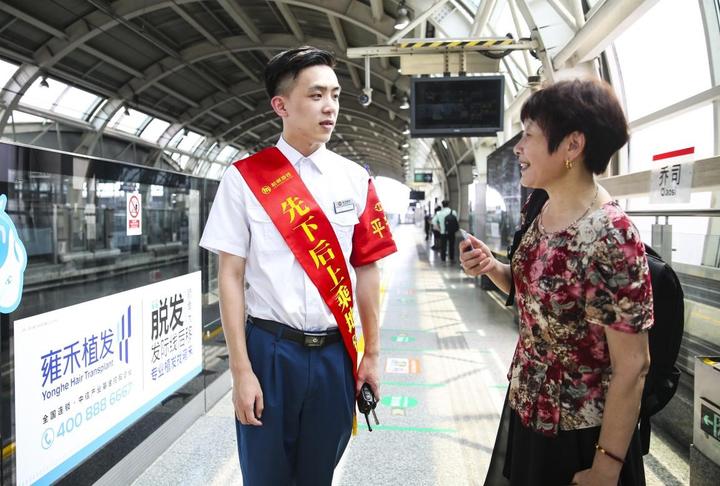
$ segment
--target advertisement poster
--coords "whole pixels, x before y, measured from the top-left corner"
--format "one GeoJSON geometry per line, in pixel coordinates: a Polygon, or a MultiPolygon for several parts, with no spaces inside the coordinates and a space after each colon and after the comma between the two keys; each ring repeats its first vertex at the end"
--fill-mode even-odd
{"type": "Polygon", "coordinates": [[[200,372],[202,368],[201,272],[197,272],[161,282],[15,321],[14,326],[16,448],[18,484],[50,483],[66,473],[200,372]]]}

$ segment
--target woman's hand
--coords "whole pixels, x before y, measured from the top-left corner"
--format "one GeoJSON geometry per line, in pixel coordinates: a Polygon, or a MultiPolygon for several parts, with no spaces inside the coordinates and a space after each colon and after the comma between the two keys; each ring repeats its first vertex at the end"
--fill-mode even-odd
{"type": "Polygon", "coordinates": [[[570,485],[587,486],[603,486],[617,484],[618,478],[616,474],[606,474],[596,469],[591,468],[576,472],[570,485]]]}
{"type": "Polygon", "coordinates": [[[468,238],[461,241],[459,245],[461,266],[467,275],[472,276],[476,276],[489,273],[495,271],[498,263],[485,243],[469,234],[468,238]]]}

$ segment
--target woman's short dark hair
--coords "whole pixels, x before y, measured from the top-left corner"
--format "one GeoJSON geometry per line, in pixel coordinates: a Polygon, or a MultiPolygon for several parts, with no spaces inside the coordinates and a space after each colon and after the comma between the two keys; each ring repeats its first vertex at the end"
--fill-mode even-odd
{"type": "Polygon", "coordinates": [[[521,109],[521,121],[533,120],[542,130],[548,141],[548,149],[550,153],[555,152],[564,138],[569,134],[575,131],[583,133],[585,137],[584,161],[589,170],[596,174],[601,174],[605,171],[612,155],[628,141],[627,121],[618,100],[609,84],[599,80],[575,80],[560,81],[550,85],[532,94],[521,109]]]}
{"type": "Polygon", "coordinates": [[[297,77],[300,71],[309,67],[317,65],[326,65],[332,68],[337,64],[334,55],[330,52],[310,46],[304,46],[286,50],[274,56],[267,64],[264,74],[266,91],[271,99],[278,94],[286,94],[291,84],[297,77]]]}

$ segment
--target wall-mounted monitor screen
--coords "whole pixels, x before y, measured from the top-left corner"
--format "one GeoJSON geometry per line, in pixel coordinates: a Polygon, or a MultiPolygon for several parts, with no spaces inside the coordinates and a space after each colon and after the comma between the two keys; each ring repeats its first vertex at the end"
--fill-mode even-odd
{"type": "Polygon", "coordinates": [[[419,183],[432,183],[433,181],[433,176],[432,172],[415,172],[414,175],[414,182],[419,183]]]}
{"type": "Polygon", "coordinates": [[[500,75],[487,76],[427,78],[411,78],[411,137],[437,137],[494,136],[503,129],[504,101],[504,77],[500,75]]]}
{"type": "Polygon", "coordinates": [[[425,192],[423,191],[415,190],[411,190],[409,194],[409,199],[411,200],[411,204],[415,201],[424,200],[425,198],[425,192]]]}

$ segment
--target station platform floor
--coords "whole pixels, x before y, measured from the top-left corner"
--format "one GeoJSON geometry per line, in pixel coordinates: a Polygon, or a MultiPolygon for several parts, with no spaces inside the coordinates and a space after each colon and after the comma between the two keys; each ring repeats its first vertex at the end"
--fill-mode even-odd
{"type": "MultiPolygon", "coordinates": [[[[376,411],[381,424],[368,431],[363,416],[359,416],[359,433],[351,441],[335,474],[333,485],[363,486],[394,485],[483,485],[493,446],[501,408],[507,388],[506,375],[517,337],[512,311],[504,307],[500,294],[481,290],[475,279],[466,277],[457,263],[441,262],[439,256],[428,247],[421,227],[405,223],[393,229],[399,251],[383,261],[383,287],[381,310],[381,402],[376,411]]],[[[200,418],[134,482],[134,486],[187,485],[242,485],[238,461],[231,399],[229,391],[208,413],[200,418]]],[[[645,457],[646,477],[650,485],[689,485],[689,470],[685,454],[659,431],[653,431],[650,454],[645,457]]]]}

